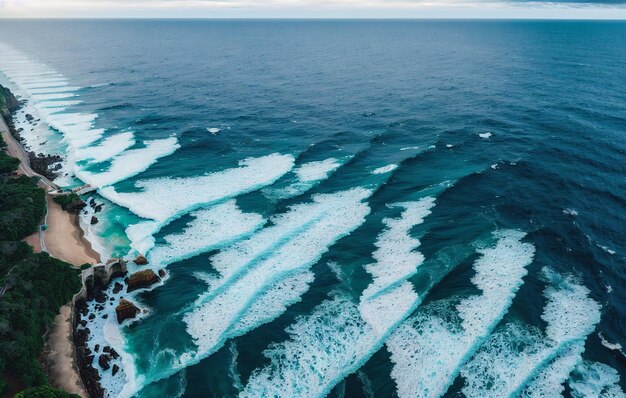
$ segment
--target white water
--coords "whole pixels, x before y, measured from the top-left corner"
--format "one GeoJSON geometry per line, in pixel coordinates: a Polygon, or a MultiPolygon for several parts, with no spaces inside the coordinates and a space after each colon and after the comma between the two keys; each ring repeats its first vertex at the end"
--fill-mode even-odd
{"type": "MultiPolygon", "coordinates": [[[[381,347],[390,331],[417,305],[418,298],[410,283],[404,282],[384,293],[374,296],[364,294],[361,305],[357,305],[347,295],[339,294],[317,307],[311,315],[301,318],[287,329],[291,339],[272,347],[264,353],[271,361],[270,365],[253,373],[241,396],[246,397],[323,397],[338,383],[361,366],[381,347]]],[[[413,256],[413,251],[420,243],[407,234],[413,226],[422,222],[434,204],[434,199],[429,197],[416,202],[410,202],[395,205],[405,209],[400,218],[383,220],[387,228],[377,238],[377,250],[373,256],[379,260],[378,267],[383,268],[390,264],[406,269],[399,259],[403,259],[415,269],[423,260],[423,256],[413,256]],[[406,243],[394,246],[400,240],[406,243]]],[[[376,281],[377,277],[384,278],[386,274],[379,272],[374,264],[367,267],[375,273],[373,285],[379,286],[376,281]]],[[[398,280],[394,278],[390,281],[394,283],[398,280]]]]}
{"type": "Polygon", "coordinates": [[[626,395],[619,385],[620,377],[619,373],[611,367],[602,363],[585,361],[579,363],[572,375],[572,377],[569,381],[571,392],[573,398],[626,398],[626,395]]]}
{"type": "Polygon", "coordinates": [[[269,198],[274,200],[291,198],[304,193],[326,179],[336,170],[344,164],[350,157],[342,159],[330,158],[325,160],[306,163],[300,165],[293,169],[293,177],[287,187],[269,187],[263,190],[263,193],[269,198]]]}
{"type": "Polygon", "coordinates": [[[219,277],[206,279],[210,284],[209,292],[200,298],[184,318],[189,332],[197,346],[197,351],[183,354],[178,361],[167,367],[142,376],[127,385],[122,395],[130,396],[146,384],[174,373],[199,361],[219,349],[229,339],[259,326],[281,315],[287,306],[299,300],[314,278],[309,269],[340,238],[350,233],[362,223],[370,208],[363,202],[373,191],[357,188],[332,194],[314,195],[313,202],[292,206],[287,212],[273,217],[271,226],[265,228],[245,240],[226,248],[211,258],[213,267],[220,273],[219,277]]]}
{"type": "MultiPolygon", "coordinates": [[[[583,286],[567,278],[561,277],[548,271],[546,273],[554,285],[546,289],[545,294],[548,301],[541,318],[548,324],[544,333],[533,327],[519,323],[510,323],[491,336],[484,345],[461,372],[467,381],[462,393],[469,397],[507,397],[534,390],[536,383],[544,383],[540,375],[555,360],[563,366],[572,366],[572,361],[560,361],[561,356],[571,355],[572,347],[583,343],[600,319],[600,307],[596,302],[588,297],[589,291],[583,286]]],[[[561,375],[567,370],[561,370],[561,375]]]]}
{"type": "Polygon", "coordinates": [[[202,176],[182,178],[158,178],[138,181],[135,186],[141,190],[137,192],[119,192],[113,187],[105,187],[99,191],[101,195],[117,204],[125,207],[141,217],[165,222],[195,209],[225,200],[244,193],[250,192],[272,183],[292,169],[294,160],[291,155],[273,154],[257,158],[250,158],[240,161],[238,167],[202,176]]]}
{"type": "Polygon", "coordinates": [[[403,323],[387,342],[387,347],[391,354],[391,359],[394,365],[391,375],[397,384],[399,397],[435,397],[443,395],[454,380],[464,362],[469,359],[484,339],[502,318],[508,309],[527,272],[525,267],[533,261],[534,247],[530,244],[520,242],[525,234],[514,230],[507,230],[495,234],[497,241],[495,246],[477,251],[482,255],[473,266],[476,274],[471,280],[482,293],[462,299],[452,310],[449,300],[430,304],[413,317],[403,323]]]}
{"type": "Polygon", "coordinates": [[[144,141],[145,147],[141,148],[128,150],[112,158],[111,163],[107,171],[101,172],[92,172],[85,169],[76,171],[76,176],[93,187],[104,187],[119,182],[136,175],[146,170],[152,165],[157,162],[159,158],[169,155],[176,151],[180,146],[174,136],[166,139],[144,141]]]}
{"type": "Polygon", "coordinates": [[[95,162],[101,162],[112,158],[136,144],[134,137],[134,134],[130,132],[125,132],[108,137],[103,140],[101,144],[95,146],[79,149],[76,152],[76,160],[89,160],[95,162]]]}
{"type": "MultiPolygon", "coordinates": [[[[216,205],[208,209],[200,210],[190,213],[194,218],[182,232],[164,236],[165,244],[158,245],[150,252],[149,259],[152,263],[163,266],[192,257],[199,254],[222,247],[234,241],[249,235],[263,226],[266,221],[261,215],[254,213],[245,213],[241,211],[234,200],[230,200],[224,203],[216,205]]],[[[149,235],[152,235],[152,231],[148,231],[149,235]]],[[[142,252],[147,253],[147,250],[142,252]]]]}
{"type": "MultiPolygon", "coordinates": [[[[216,281],[208,295],[201,298],[194,310],[185,317],[188,331],[198,346],[198,355],[204,355],[213,352],[223,344],[224,340],[232,336],[231,326],[238,322],[248,311],[251,304],[263,294],[267,294],[270,288],[276,289],[276,283],[314,264],[336,240],[348,234],[362,223],[370,208],[363,202],[372,192],[364,189],[352,189],[334,194],[317,195],[313,196],[313,203],[294,206],[286,213],[273,219],[274,225],[265,229],[243,242],[217,255],[213,265],[221,274],[221,278],[216,281]],[[299,224],[307,213],[313,213],[316,220],[307,228],[293,233],[294,222],[299,224]],[[224,263],[224,257],[231,257],[235,254],[239,261],[224,263]]],[[[277,292],[278,296],[283,296],[282,289],[277,292]]]]}

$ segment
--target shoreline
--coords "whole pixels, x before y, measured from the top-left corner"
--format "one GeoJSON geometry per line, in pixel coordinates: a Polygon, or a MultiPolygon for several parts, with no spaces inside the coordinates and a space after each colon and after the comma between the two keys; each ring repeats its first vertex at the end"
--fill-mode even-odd
{"type": "MultiPolygon", "coordinates": [[[[30,166],[28,154],[14,136],[4,118],[0,114],[0,131],[7,146],[7,153],[20,160],[18,173],[31,177],[39,177],[38,185],[45,191],[46,205],[46,214],[42,224],[48,225],[45,231],[40,228],[24,240],[37,252],[45,251],[54,257],[71,264],[73,269],[80,269],[81,265],[87,263],[92,265],[100,263],[100,256],[92,247],[90,243],[84,236],[84,232],[79,226],[78,215],[64,211],[59,204],[54,201],[51,191],[56,191],[60,188],[47,178],[33,171],[30,166]]],[[[45,333],[45,344],[41,359],[51,385],[84,397],[89,397],[80,374],[74,341],[74,326],[73,321],[76,301],[72,300],[61,308],[55,319],[52,328],[45,333]]]]}

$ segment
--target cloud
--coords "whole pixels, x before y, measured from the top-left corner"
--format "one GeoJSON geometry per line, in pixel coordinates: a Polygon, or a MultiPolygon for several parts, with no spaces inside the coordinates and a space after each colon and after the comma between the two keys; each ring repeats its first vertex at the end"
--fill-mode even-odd
{"type": "Polygon", "coordinates": [[[0,0],[0,17],[198,17],[318,17],[402,17],[481,17],[598,18],[626,18],[626,0],[561,0],[546,2],[534,0],[0,0]]]}

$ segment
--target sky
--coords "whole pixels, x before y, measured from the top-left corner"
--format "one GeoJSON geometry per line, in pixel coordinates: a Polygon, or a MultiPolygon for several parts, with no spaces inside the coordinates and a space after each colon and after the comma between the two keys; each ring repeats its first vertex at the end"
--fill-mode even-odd
{"type": "Polygon", "coordinates": [[[626,19],[626,0],[552,0],[548,2],[533,0],[0,0],[0,18],[507,18],[626,19]]]}

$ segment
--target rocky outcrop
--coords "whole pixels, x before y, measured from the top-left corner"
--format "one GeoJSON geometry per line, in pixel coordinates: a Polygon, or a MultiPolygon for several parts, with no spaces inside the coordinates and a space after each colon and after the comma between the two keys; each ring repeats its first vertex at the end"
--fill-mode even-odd
{"type": "Polygon", "coordinates": [[[104,391],[99,382],[101,378],[97,370],[91,365],[94,363],[95,357],[87,345],[87,341],[91,331],[87,328],[78,328],[80,317],[89,314],[85,300],[81,299],[75,303],[74,329],[73,338],[76,349],[77,363],[81,378],[90,397],[100,397],[104,396],[104,391]]]}
{"type": "Polygon", "coordinates": [[[140,265],[145,265],[149,263],[146,257],[142,255],[138,255],[134,261],[135,264],[140,265]]]}
{"type": "Polygon", "coordinates": [[[140,271],[130,275],[128,282],[127,292],[131,292],[138,289],[150,287],[154,284],[159,282],[160,280],[159,276],[151,269],[140,271]]]}
{"type": "Polygon", "coordinates": [[[10,117],[11,113],[17,110],[21,105],[17,99],[9,89],[1,85],[0,86],[0,114],[4,117],[10,117]]]}
{"type": "Polygon", "coordinates": [[[162,279],[166,276],[166,273],[164,269],[160,269],[158,272],[159,277],[162,279]]]}
{"type": "Polygon", "coordinates": [[[106,371],[107,370],[110,368],[109,362],[111,361],[111,357],[107,354],[103,354],[99,356],[99,358],[98,363],[102,369],[106,371]]]}
{"type": "Polygon", "coordinates": [[[121,298],[119,303],[116,309],[116,313],[118,322],[120,324],[125,320],[134,318],[140,311],[133,303],[123,298],[121,298]]]}
{"type": "Polygon", "coordinates": [[[93,216],[92,215],[90,222],[91,225],[97,224],[99,220],[98,219],[97,217],[93,216]]]}
{"type": "Polygon", "coordinates": [[[29,162],[32,169],[37,173],[42,175],[51,180],[53,180],[59,176],[58,171],[62,168],[61,163],[63,159],[58,155],[45,155],[41,153],[37,154],[34,152],[29,152],[29,162]]]}

